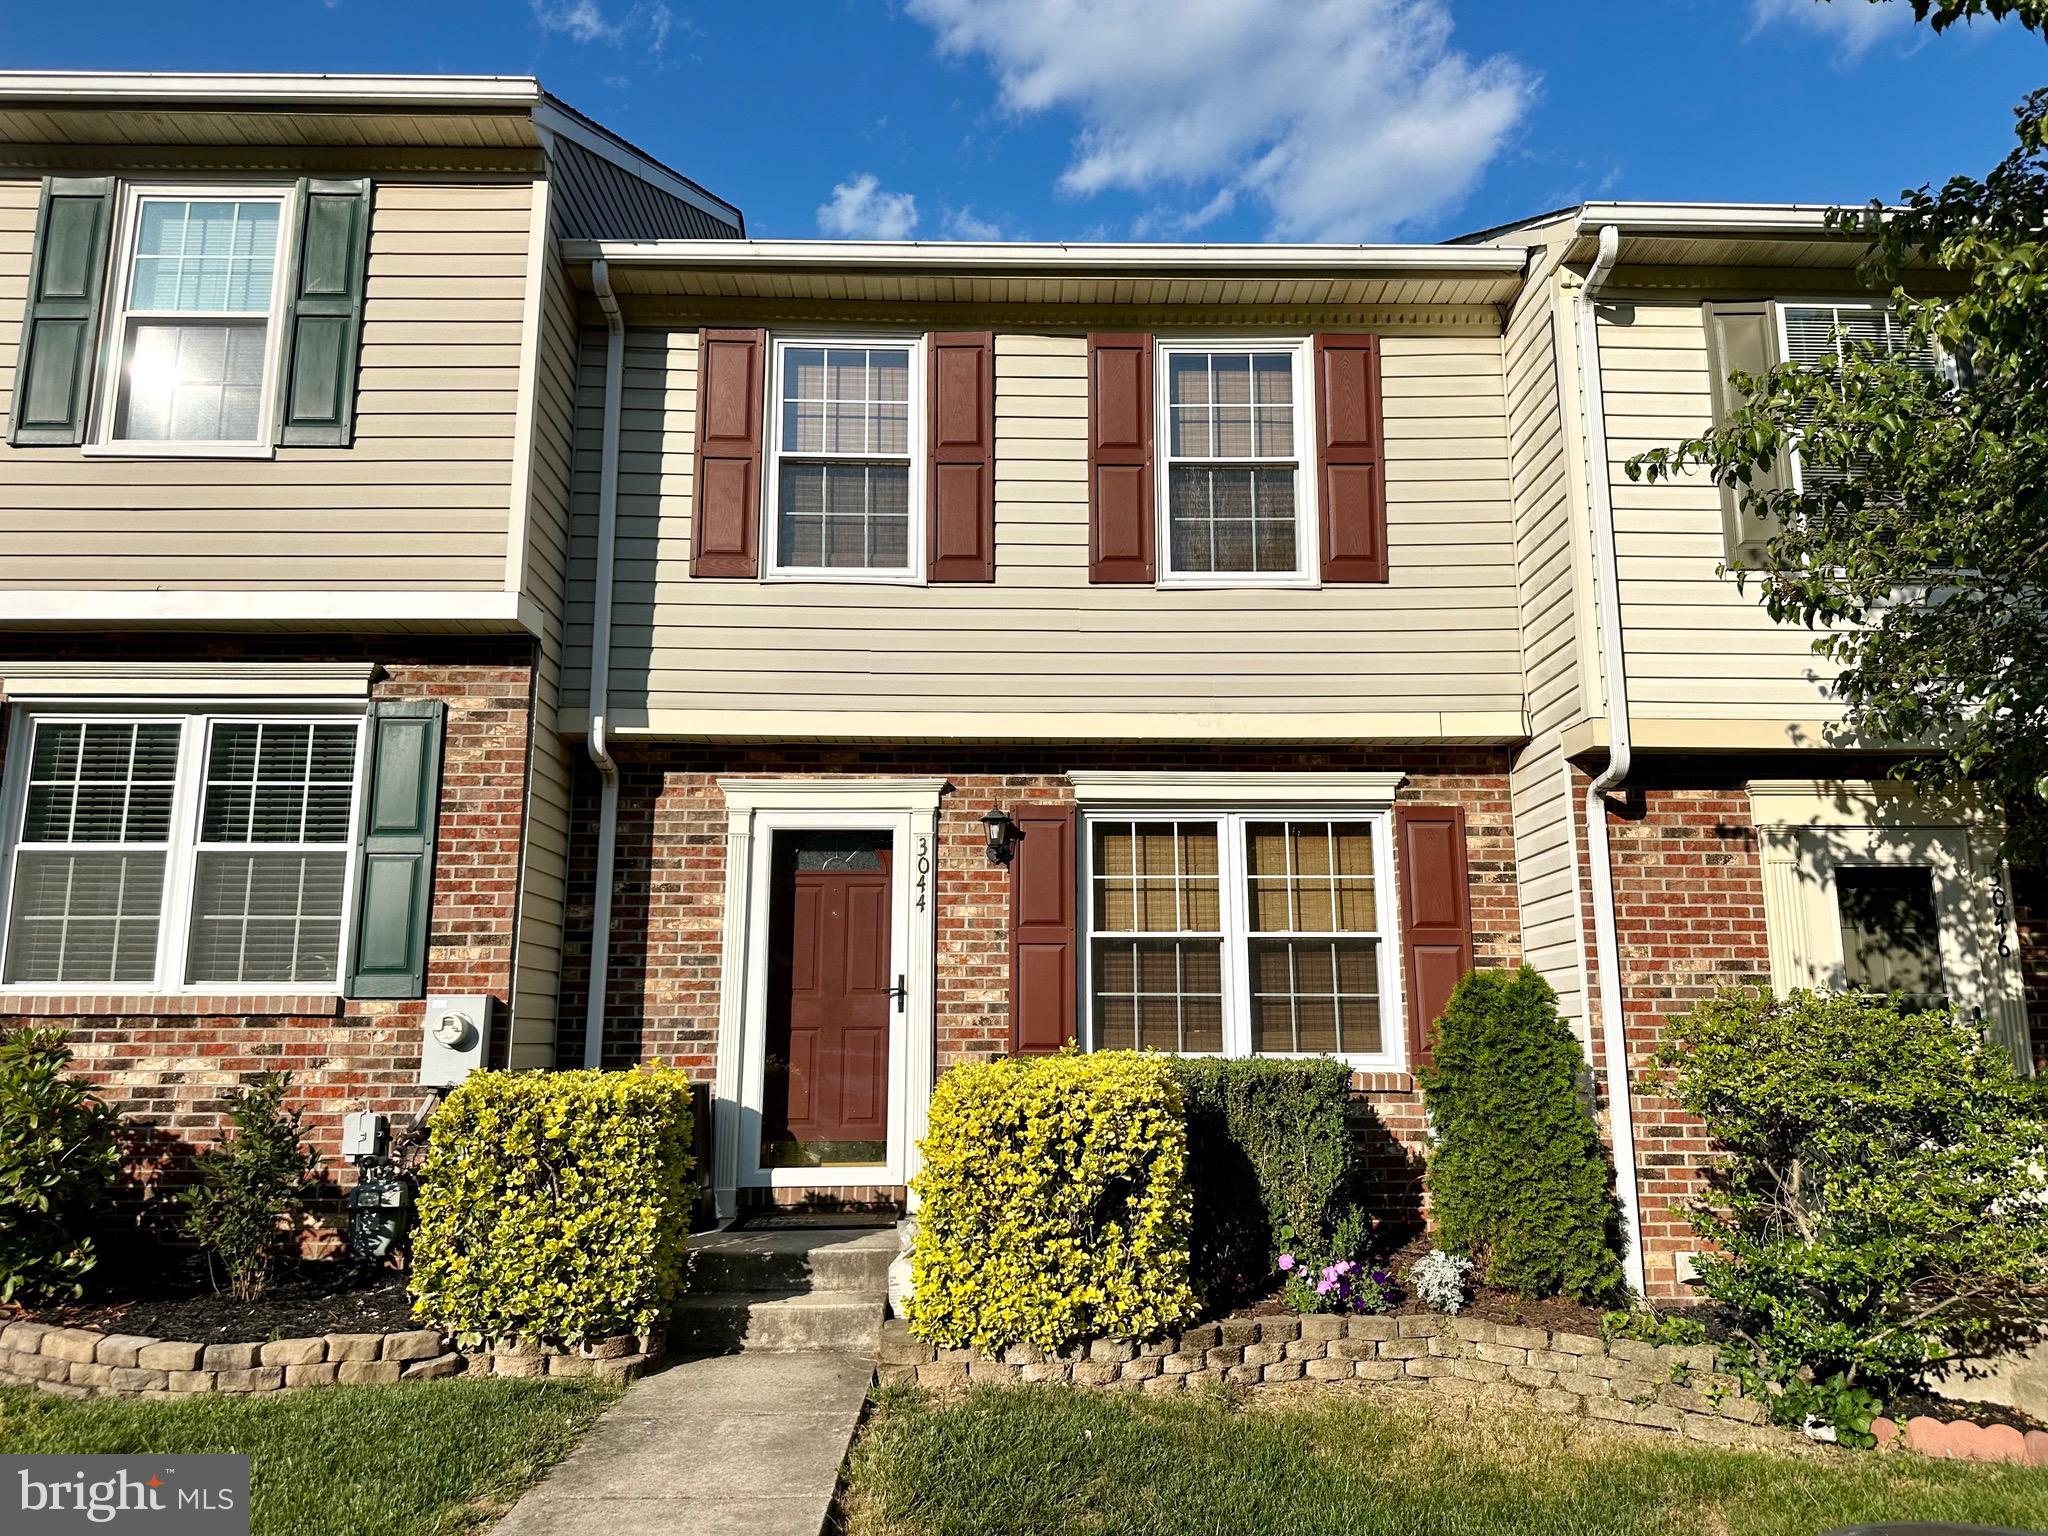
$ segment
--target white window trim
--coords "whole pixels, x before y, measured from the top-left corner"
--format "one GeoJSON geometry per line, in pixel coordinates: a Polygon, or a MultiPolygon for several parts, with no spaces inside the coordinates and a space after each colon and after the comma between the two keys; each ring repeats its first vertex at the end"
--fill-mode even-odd
{"type": "MultiPolygon", "coordinates": [[[[119,207],[103,304],[99,386],[93,429],[81,451],[93,456],[273,459],[276,409],[296,208],[295,187],[271,181],[194,183],[123,182],[119,188],[119,207]],[[141,205],[150,200],[277,201],[280,211],[271,300],[265,318],[264,370],[259,392],[257,436],[247,441],[167,441],[114,438],[132,312],[128,307],[141,205]]],[[[195,321],[213,318],[213,312],[191,312],[195,321]]],[[[245,322],[254,312],[235,312],[245,322]]]]}
{"type": "MultiPolygon", "coordinates": [[[[94,699],[85,705],[40,704],[18,708],[9,723],[4,782],[0,782],[0,967],[4,967],[11,927],[15,864],[26,805],[30,746],[36,723],[178,721],[181,727],[166,856],[165,889],[159,920],[155,975],[149,983],[93,981],[0,983],[0,998],[76,994],[94,996],[268,998],[282,994],[339,997],[345,992],[350,936],[354,931],[360,829],[369,734],[361,725],[365,706],[316,699],[275,705],[233,700],[219,706],[187,702],[174,706],[144,698],[122,702],[94,699]],[[358,722],[348,834],[342,843],[317,845],[324,851],[338,849],[346,856],[337,973],[322,981],[185,983],[195,873],[201,848],[198,837],[210,727],[217,722],[297,722],[344,717],[358,722]]],[[[275,844],[277,851],[298,850],[300,844],[275,844]]]]}
{"type": "MultiPolygon", "coordinates": [[[[1156,586],[1163,589],[1200,590],[1255,588],[1312,589],[1320,587],[1320,531],[1314,427],[1316,405],[1310,336],[1189,336],[1156,338],[1154,350],[1154,458],[1155,546],[1158,551],[1156,586]],[[1290,572],[1258,573],[1176,572],[1172,570],[1170,475],[1174,460],[1170,450],[1169,358],[1177,353],[1205,353],[1242,350],[1288,353],[1292,360],[1294,404],[1294,452],[1296,483],[1296,569],[1290,572]]],[[[1253,466],[1275,462],[1247,458],[1240,462],[1253,466]]],[[[1194,458],[1193,463],[1241,461],[1194,458]]]]}
{"type": "MultiPolygon", "coordinates": [[[[1218,824],[1223,1006],[1223,1051],[1173,1053],[1239,1059],[1307,1060],[1329,1055],[1357,1071],[1389,1074],[1407,1071],[1405,1017],[1390,788],[1385,799],[1335,799],[1327,781],[1321,800],[1287,797],[1221,805],[1213,796],[1169,795],[1149,802],[1084,796],[1076,862],[1080,884],[1077,928],[1081,1039],[1086,1050],[1098,1050],[1094,1013],[1094,902],[1093,825],[1099,821],[1210,821],[1218,824]],[[1377,952],[1382,1050],[1369,1053],[1253,1052],[1248,950],[1252,941],[1245,859],[1245,828],[1250,822],[1273,821],[1364,821],[1372,828],[1377,952]]],[[[1369,776],[1399,782],[1401,774],[1369,776]]]]}
{"type": "Polygon", "coordinates": [[[776,331],[769,336],[770,358],[766,373],[763,485],[762,582],[919,586],[928,585],[927,554],[926,463],[928,452],[926,343],[923,332],[863,331],[776,331]],[[906,348],[909,355],[908,409],[907,565],[905,569],[785,567],[779,561],[779,471],[783,448],[782,398],[785,354],[790,348],[821,346],[906,348]]]}

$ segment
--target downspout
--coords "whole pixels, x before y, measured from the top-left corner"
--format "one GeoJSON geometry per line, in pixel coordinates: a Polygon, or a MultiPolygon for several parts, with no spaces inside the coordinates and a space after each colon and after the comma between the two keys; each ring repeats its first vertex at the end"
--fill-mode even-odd
{"type": "Polygon", "coordinates": [[[1626,1237],[1625,1276],[1630,1290],[1639,1297],[1646,1291],[1632,1098],[1626,1048],[1624,991],[1621,979],[1606,795],[1624,782],[1631,768],[1632,748],[1619,599],[1619,582],[1596,313],[1597,295],[1616,265],[1619,231],[1612,223],[1600,228],[1596,257],[1578,294],[1577,339],[1587,459],[1587,484],[1592,528],[1608,741],[1608,761],[1585,790],[1585,813],[1594,915],[1598,1002],[1617,1185],[1626,1237]]]}
{"type": "Polygon", "coordinates": [[[601,1065],[607,988],[619,788],[618,768],[608,749],[607,732],[624,339],[624,319],[610,285],[607,262],[600,258],[591,263],[592,288],[606,322],[607,334],[589,683],[587,750],[602,779],[584,1043],[584,1068],[595,1070],[601,1065]]]}

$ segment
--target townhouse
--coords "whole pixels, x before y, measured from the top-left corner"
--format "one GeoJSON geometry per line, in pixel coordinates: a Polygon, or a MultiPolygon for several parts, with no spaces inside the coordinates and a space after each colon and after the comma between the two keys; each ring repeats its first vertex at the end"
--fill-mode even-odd
{"type": "Polygon", "coordinates": [[[708,1087],[717,1204],[901,1205],[932,1083],[956,1059],[1080,1044],[1230,1054],[1335,1053],[1353,1064],[1388,1210],[1413,1212],[1425,1132],[1414,1076],[1433,1016],[1464,969],[1529,960],[1555,985],[1601,1083],[1641,1286],[1678,1293],[1690,1242],[1681,1214],[1705,1145],[1669,1104],[1631,1085],[1669,1013],[1724,982],[1869,986],[1947,998],[2028,1062],[2048,983],[2034,884],[1999,864],[1996,807],[1932,805],[1885,782],[1883,744],[1845,740],[1818,661],[1720,570],[1756,534],[1706,481],[1638,486],[1624,460],[1713,421],[1727,372],[1889,330],[1815,209],[1590,204],[1442,246],[1047,246],[743,240],[739,213],[522,81],[0,77],[0,376],[11,439],[0,455],[0,684],[6,695],[0,1013],[63,1021],[91,1069],[174,1139],[207,1133],[222,1088],[255,1066],[295,1065],[330,1139],[348,1108],[415,1114],[453,1066],[685,1062],[708,1087]]]}

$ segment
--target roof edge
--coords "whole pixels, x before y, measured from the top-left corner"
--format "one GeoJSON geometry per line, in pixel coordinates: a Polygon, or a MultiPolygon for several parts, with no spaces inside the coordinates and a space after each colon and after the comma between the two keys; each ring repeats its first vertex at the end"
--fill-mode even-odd
{"type": "Polygon", "coordinates": [[[737,265],[798,268],[1020,271],[1059,266],[1123,273],[1170,267],[1193,271],[1337,271],[1370,268],[1399,271],[1520,272],[1525,264],[1525,253],[1515,248],[1418,245],[1147,244],[1134,243],[752,240],[582,241],[563,242],[563,258],[576,263],[601,259],[612,265],[737,265]]]}
{"type": "Polygon", "coordinates": [[[538,79],[531,76],[192,72],[0,71],[0,103],[71,98],[129,107],[154,102],[187,106],[314,106],[463,108],[512,111],[533,109],[545,96],[538,79]]]}

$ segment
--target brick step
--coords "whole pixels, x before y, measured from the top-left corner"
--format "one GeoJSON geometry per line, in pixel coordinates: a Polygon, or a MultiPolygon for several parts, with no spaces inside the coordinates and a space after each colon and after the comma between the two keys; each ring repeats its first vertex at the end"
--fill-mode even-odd
{"type": "Polygon", "coordinates": [[[873,1358],[879,1348],[884,1307],[881,1296],[845,1291],[812,1291],[779,1297],[747,1292],[690,1292],[681,1299],[671,1315],[668,1336],[671,1353],[682,1355],[722,1353],[738,1350],[769,1353],[814,1352],[844,1353],[873,1358]]]}
{"type": "Polygon", "coordinates": [[[807,1293],[858,1293],[879,1301],[886,1293],[888,1270],[900,1247],[894,1227],[857,1229],[733,1230],[710,1233],[691,1239],[692,1266],[689,1290],[701,1293],[748,1293],[773,1297],[807,1293]]]}

